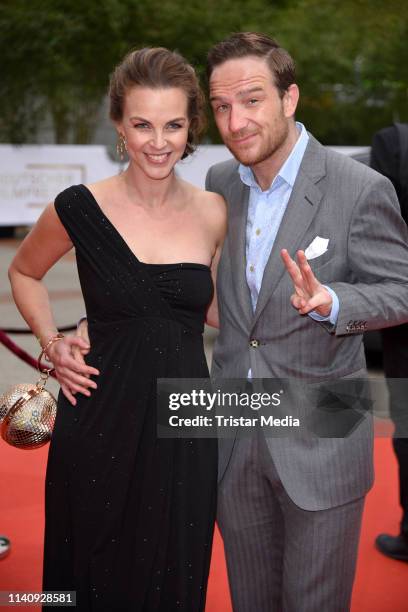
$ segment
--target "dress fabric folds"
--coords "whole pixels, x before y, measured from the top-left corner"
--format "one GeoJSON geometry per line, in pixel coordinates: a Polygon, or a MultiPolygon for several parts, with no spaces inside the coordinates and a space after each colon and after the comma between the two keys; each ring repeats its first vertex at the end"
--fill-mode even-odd
{"type": "Polygon", "coordinates": [[[75,408],[60,392],[56,422],[50,446],[46,478],[46,518],[43,589],[57,591],[76,590],[77,610],[128,612],[180,611],[193,612],[204,610],[216,506],[217,443],[215,439],[162,439],[157,437],[156,378],[203,378],[209,375],[205,358],[202,335],[206,309],[212,296],[213,287],[209,268],[201,263],[145,264],[139,260],[103,212],[89,190],[83,184],[65,189],[56,199],[54,208],[75,246],[79,276],[87,313],[91,346],[85,362],[99,369],[100,375],[94,378],[98,386],[89,398],[78,393],[75,408]]]}

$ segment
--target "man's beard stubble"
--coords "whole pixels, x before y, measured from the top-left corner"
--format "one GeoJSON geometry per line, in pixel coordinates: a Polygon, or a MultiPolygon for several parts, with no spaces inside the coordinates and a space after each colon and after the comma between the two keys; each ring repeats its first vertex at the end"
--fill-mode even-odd
{"type": "MultiPolygon", "coordinates": [[[[233,139],[231,139],[227,142],[225,144],[235,158],[241,163],[246,166],[253,166],[262,163],[274,155],[278,150],[282,148],[288,137],[289,131],[289,127],[286,121],[275,122],[275,125],[273,131],[269,133],[266,143],[262,143],[260,150],[252,151],[250,146],[246,151],[245,148],[235,148],[233,139]]],[[[244,130],[239,133],[239,138],[244,138],[255,132],[244,130]]]]}

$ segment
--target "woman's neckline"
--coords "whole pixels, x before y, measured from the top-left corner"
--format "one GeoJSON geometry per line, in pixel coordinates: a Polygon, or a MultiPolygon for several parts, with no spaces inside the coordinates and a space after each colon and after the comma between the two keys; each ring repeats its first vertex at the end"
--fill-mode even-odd
{"type": "Polygon", "coordinates": [[[82,183],[78,185],[88,197],[88,200],[92,202],[98,211],[106,220],[115,234],[127,250],[140,265],[145,266],[161,266],[172,267],[176,266],[181,267],[185,266],[203,268],[210,270],[210,266],[197,262],[185,262],[159,263],[153,263],[141,261],[130,247],[122,235],[103,210],[91,191],[86,185],[82,183]]]}

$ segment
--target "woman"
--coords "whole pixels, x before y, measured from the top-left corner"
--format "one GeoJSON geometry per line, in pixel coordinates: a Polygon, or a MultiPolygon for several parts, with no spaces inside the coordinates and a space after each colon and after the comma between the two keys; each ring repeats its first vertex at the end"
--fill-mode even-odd
{"type": "Polygon", "coordinates": [[[110,115],[119,134],[119,150],[126,148],[130,164],[124,173],[87,186],[80,185],[67,188],[49,205],[19,249],[9,271],[15,302],[56,368],[62,390],[49,455],[46,480],[46,522],[43,590],[76,590],[78,610],[130,611],[183,610],[190,612],[204,610],[215,511],[216,471],[216,440],[157,439],[156,432],[156,378],[163,377],[197,378],[209,376],[201,340],[206,312],[214,324],[216,310],[212,283],[225,230],[225,204],[221,197],[200,190],[176,177],[174,164],[190,153],[203,124],[203,98],[194,70],[179,55],[162,48],[136,50],[125,57],[112,76],[110,87],[110,115]],[[58,338],[46,290],[41,280],[50,267],[74,245],[87,314],[91,347],[83,366],[73,359],[73,346],[87,350],[81,338],[58,338]]]}

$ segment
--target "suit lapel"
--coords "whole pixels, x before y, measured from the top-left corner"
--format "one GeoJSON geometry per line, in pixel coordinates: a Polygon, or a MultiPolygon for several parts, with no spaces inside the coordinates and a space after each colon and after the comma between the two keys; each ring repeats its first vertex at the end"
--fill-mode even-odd
{"type": "Polygon", "coordinates": [[[300,247],[300,242],[310,225],[317,212],[322,197],[322,193],[316,184],[320,178],[325,175],[325,154],[324,147],[317,142],[310,134],[309,141],[289,201],[263,274],[263,279],[253,320],[254,326],[285,272],[285,268],[280,255],[281,249],[286,248],[292,257],[300,247]]]}
{"type": "Polygon", "coordinates": [[[252,308],[249,288],[246,279],[246,229],[249,198],[250,191],[248,186],[243,184],[237,171],[233,178],[230,189],[229,205],[228,236],[229,247],[232,265],[232,273],[235,289],[239,302],[242,307],[249,324],[252,317],[252,308]]]}

